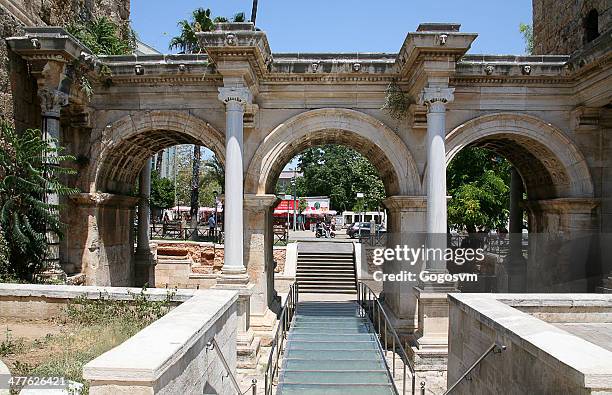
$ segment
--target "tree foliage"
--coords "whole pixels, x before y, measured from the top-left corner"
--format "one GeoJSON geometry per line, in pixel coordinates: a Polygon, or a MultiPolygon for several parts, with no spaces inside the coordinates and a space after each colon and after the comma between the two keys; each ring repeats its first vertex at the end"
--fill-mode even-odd
{"type": "Polygon", "coordinates": [[[167,209],[174,206],[175,192],[174,184],[172,180],[165,178],[161,178],[156,170],[153,170],[151,174],[151,197],[150,204],[153,209],[167,209]]]}
{"type": "Polygon", "coordinates": [[[325,145],[310,148],[301,153],[298,158],[298,166],[304,177],[297,178],[297,190],[298,196],[329,196],[331,201],[331,208],[338,210],[349,210],[357,208],[358,201],[355,195],[359,192],[364,193],[363,203],[364,209],[375,210],[381,206],[383,200],[386,195],[383,183],[376,169],[365,157],[353,149],[339,145],[325,145]]]}
{"type": "Polygon", "coordinates": [[[74,170],[62,166],[67,161],[74,161],[74,157],[63,154],[63,149],[56,146],[55,142],[44,141],[39,130],[27,130],[18,134],[7,121],[0,121],[0,195],[0,228],[10,264],[0,273],[0,277],[30,280],[42,269],[47,248],[45,233],[48,229],[62,237],[62,225],[59,219],[59,206],[45,202],[45,195],[49,193],[64,196],[79,192],[62,184],[61,177],[67,174],[74,174],[74,170]]]}
{"type": "MultiPolygon", "coordinates": [[[[215,29],[215,23],[225,22],[229,22],[229,18],[221,17],[212,18],[211,9],[197,8],[192,12],[191,21],[185,19],[178,22],[178,26],[180,30],[180,34],[172,38],[169,45],[169,49],[177,49],[184,53],[200,53],[201,49],[199,45],[196,33],[200,32],[211,31],[215,29]]],[[[245,22],[245,14],[242,12],[234,15],[232,22],[245,22]]]]}
{"type": "Polygon", "coordinates": [[[124,55],[133,53],[136,47],[136,35],[130,27],[122,28],[105,16],[80,23],[74,23],[67,26],[66,30],[80,41],[96,55],[124,55]]]}
{"type": "Polygon", "coordinates": [[[505,227],[508,219],[510,171],[511,167],[509,162],[486,149],[474,147],[467,147],[460,151],[447,167],[447,186],[448,194],[452,196],[448,206],[448,222],[450,227],[459,230],[464,230],[472,233],[478,230],[487,230],[505,227]]]}
{"type": "Polygon", "coordinates": [[[531,55],[534,53],[534,52],[533,30],[532,25],[521,23],[519,25],[519,31],[522,33],[525,44],[525,50],[526,54],[531,55]]]}
{"type": "MultiPolygon", "coordinates": [[[[199,207],[213,207],[214,201],[214,192],[221,194],[223,189],[218,180],[219,174],[224,177],[224,169],[214,155],[212,158],[201,160],[201,164],[199,173],[200,177],[199,186],[199,207]]],[[[191,184],[193,172],[192,153],[192,146],[185,145],[177,147],[176,186],[176,190],[177,200],[179,205],[190,205],[191,199],[191,184]]]]}

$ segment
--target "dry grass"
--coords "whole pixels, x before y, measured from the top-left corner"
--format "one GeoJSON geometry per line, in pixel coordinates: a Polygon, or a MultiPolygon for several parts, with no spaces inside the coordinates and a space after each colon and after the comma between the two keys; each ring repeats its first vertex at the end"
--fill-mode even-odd
{"type": "MultiPolygon", "coordinates": [[[[88,362],[125,341],[153,321],[164,315],[170,308],[169,300],[162,302],[152,302],[142,295],[134,295],[133,301],[113,301],[103,297],[99,300],[78,299],[68,306],[64,316],[52,321],[32,321],[31,325],[36,327],[34,333],[40,336],[20,337],[18,332],[10,330],[11,323],[7,322],[0,339],[0,356],[13,375],[26,376],[58,376],[85,384],[85,394],[88,394],[88,386],[82,375],[82,368],[88,362]]],[[[28,321],[12,322],[18,326],[21,333],[28,321]]]]}

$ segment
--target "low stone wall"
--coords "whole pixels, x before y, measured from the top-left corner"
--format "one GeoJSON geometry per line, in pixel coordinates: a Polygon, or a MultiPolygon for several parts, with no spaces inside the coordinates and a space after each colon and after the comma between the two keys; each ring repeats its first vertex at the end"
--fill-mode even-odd
{"type": "Polygon", "coordinates": [[[224,356],[232,370],[232,374],[236,375],[237,309],[237,293],[233,291],[219,290],[195,291],[194,296],[117,347],[107,352],[84,366],[84,377],[91,382],[90,395],[141,394],[200,394],[204,393],[231,394],[235,392],[220,359],[218,351],[224,356]],[[214,337],[221,350],[208,349],[206,344],[214,337]]]}
{"type": "Polygon", "coordinates": [[[471,380],[463,380],[456,388],[457,393],[508,393],[509,388],[514,393],[564,394],[595,394],[612,393],[612,352],[607,349],[520,310],[529,311],[552,321],[578,324],[608,322],[612,311],[612,295],[554,294],[513,295],[493,294],[449,294],[450,309],[448,371],[448,386],[452,385],[484,351],[495,342],[506,347],[505,351],[487,356],[471,374],[471,380]]]}
{"type": "MultiPolygon", "coordinates": [[[[55,318],[61,315],[69,301],[77,297],[84,296],[90,299],[97,299],[101,297],[118,300],[133,300],[133,295],[141,292],[141,288],[108,287],[86,286],[56,285],[26,284],[14,284],[0,283],[0,317],[8,317],[24,319],[48,319],[55,318]]],[[[145,291],[150,300],[162,301],[166,299],[171,291],[171,301],[176,305],[188,300],[195,294],[196,290],[188,290],[180,289],[176,290],[156,289],[152,288],[145,291]]]]}
{"type": "MultiPolygon", "coordinates": [[[[236,393],[233,388],[216,350],[207,350],[207,344],[214,336],[234,375],[236,374],[237,356],[237,292],[226,290],[199,290],[180,289],[171,291],[171,300],[176,306],[166,315],[145,328],[127,341],[86,364],[83,377],[91,382],[90,394],[199,394],[206,393],[229,394],[236,393]]],[[[133,295],[142,292],[139,288],[51,285],[11,284],[0,284],[0,317],[48,319],[56,317],[61,314],[70,300],[82,296],[96,300],[101,297],[118,300],[132,300],[133,295]]],[[[144,292],[152,300],[166,300],[169,291],[165,289],[149,289],[144,292]]],[[[4,374],[0,364],[0,375],[4,374]]]]}

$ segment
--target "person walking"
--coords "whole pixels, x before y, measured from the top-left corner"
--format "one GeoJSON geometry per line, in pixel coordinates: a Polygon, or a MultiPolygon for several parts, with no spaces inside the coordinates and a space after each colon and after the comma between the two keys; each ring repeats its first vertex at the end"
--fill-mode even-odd
{"type": "Polygon", "coordinates": [[[215,220],[214,215],[210,215],[208,220],[209,236],[209,237],[215,238],[215,230],[216,224],[215,220]]]}

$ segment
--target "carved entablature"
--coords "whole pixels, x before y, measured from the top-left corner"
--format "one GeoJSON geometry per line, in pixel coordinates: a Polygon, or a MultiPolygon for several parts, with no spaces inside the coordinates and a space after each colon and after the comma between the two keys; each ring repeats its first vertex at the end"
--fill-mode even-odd
{"type": "Polygon", "coordinates": [[[207,32],[201,32],[197,33],[199,43],[201,48],[205,49],[211,61],[219,66],[224,61],[246,61],[250,66],[254,74],[261,77],[268,72],[269,66],[272,61],[272,55],[266,35],[263,31],[255,30],[254,25],[248,21],[244,23],[220,23],[216,24],[216,30],[207,32]]]}
{"type": "MultiPolygon", "coordinates": [[[[401,77],[407,80],[412,80],[417,79],[415,75],[427,68],[425,63],[432,61],[439,61],[441,65],[445,65],[450,68],[446,70],[442,67],[435,67],[424,71],[428,74],[448,74],[454,70],[454,63],[464,55],[469,49],[472,43],[477,37],[477,33],[460,33],[459,30],[460,25],[454,24],[421,24],[417,30],[417,32],[409,33],[402,46],[396,60],[396,67],[401,77]]],[[[434,75],[437,77],[441,75],[434,75]]]]}

